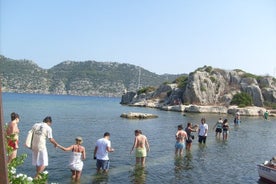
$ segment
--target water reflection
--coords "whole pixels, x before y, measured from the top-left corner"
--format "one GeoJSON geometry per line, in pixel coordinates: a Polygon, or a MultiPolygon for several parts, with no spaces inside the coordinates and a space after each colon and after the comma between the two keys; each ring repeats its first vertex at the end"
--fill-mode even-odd
{"type": "Polygon", "coordinates": [[[238,131],[240,129],[240,125],[234,125],[234,131],[238,131]]]}
{"type": "Polygon", "coordinates": [[[183,156],[175,156],[174,161],[174,174],[177,181],[179,180],[180,181],[186,177],[184,173],[186,172],[184,171],[192,170],[194,168],[193,163],[193,157],[191,152],[190,151],[186,151],[186,154],[183,156]]]}
{"type": "Polygon", "coordinates": [[[186,150],[186,154],[183,156],[176,156],[175,159],[174,163],[175,167],[175,173],[178,173],[182,171],[193,169],[192,158],[192,156],[191,152],[187,151],[186,150]]]}
{"type": "Polygon", "coordinates": [[[92,184],[104,184],[108,183],[108,179],[109,180],[108,174],[104,173],[97,173],[93,175],[92,178],[92,184]]]}
{"type": "Polygon", "coordinates": [[[130,175],[130,179],[131,183],[136,184],[142,184],[146,183],[146,174],[147,176],[145,169],[145,167],[142,167],[138,165],[137,164],[131,172],[130,175]]]}

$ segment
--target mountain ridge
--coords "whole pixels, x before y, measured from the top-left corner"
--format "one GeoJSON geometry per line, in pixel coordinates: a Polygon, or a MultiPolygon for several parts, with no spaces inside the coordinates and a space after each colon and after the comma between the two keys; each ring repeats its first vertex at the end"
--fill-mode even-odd
{"type": "Polygon", "coordinates": [[[165,82],[172,81],[181,75],[166,74],[160,75],[153,73],[141,67],[126,63],[110,62],[99,62],[91,60],[83,61],[64,61],[48,69],[44,69],[40,67],[33,61],[24,59],[20,60],[16,60],[0,55],[0,75],[2,82],[2,91],[5,92],[28,93],[51,94],[76,95],[85,96],[109,96],[120,97],[125,90],[130,91],[137,90],[138,87],[153,86],[156,87],[165,82]],[[138,78],[140,78],[140,86],[138,86],[139,84],[138,78]]]}

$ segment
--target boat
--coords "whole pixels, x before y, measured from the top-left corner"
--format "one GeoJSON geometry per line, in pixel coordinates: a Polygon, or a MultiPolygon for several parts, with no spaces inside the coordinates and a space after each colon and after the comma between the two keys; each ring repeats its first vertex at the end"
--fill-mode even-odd
{"type": "Polygon", "coordinates": [[[270,184],[276,184],[276,157],[273,157],[270,161],[266,161],[262,164],[258,164],[257,167],[258,165],[258,171],[260,179],[270,184]]]}

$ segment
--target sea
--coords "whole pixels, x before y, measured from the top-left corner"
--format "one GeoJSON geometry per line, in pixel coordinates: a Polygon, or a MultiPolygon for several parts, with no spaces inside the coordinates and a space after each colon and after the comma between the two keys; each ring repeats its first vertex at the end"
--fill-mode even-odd
{"type": "MultiPolygon", "coordinates": [[[[152,108],[124,106],[120,104],[121,98],[57,95],[2,93],[4,117],[5,124],[9,122],[11,112],[17,112],[20,116],[19,127],[20,131],[18,156],[24,153],[28,155],[23,165],[17,168],[17,172],[31,176],[35,176],[35,167],[31,165],[31,150],[23,146],[28,132],[34,123],[40,122],[47,116],[51,116],[53,120],[52,126],[54,139],[63,146],[67,147],[75,143],[75,137],[80,136],[84,139],[83,145],[86,149],[87,156],[84,165],[80,184],[129,183],[141,184],[140,183],[154,184],[158,183],[219,184],[266,184],[258,177],[257,165],[271,159],[276,153],[276,117],[265,120],[261,117],[248,117],[241,116],[241,122],[240,126],[234,126],[233,115],[201,113],[186,113],[167,111],[152,108]],[[180,157],[175,157],[175,135],[178,125],[181,124],[185,127],[188,121],[198,125],[202,117],[206,118],[209,129],[206,145],[198,144],[196,134],[190,152],[186,152],[180,157]],[[96,161],[92,158],[96,140],[103,137],[104,132],[109,132],[111,136],[111,144],[115,151],[109,154],[110,160],[110,169],[107,175],[96,173],[96,161]],[[151,149],[147,156],[145,168],[135,167],[135,155],[130,153],[134,140],[134,129],[141,129],[143,134],[147,136],[151,149]],[[219,139],[215,137],[214,125],[220,117],[229,119],[230,131],[228,140],[219,139]],[[120,114],[128,112],[136,112],[156,114],[158,118],[152,119],[132,120],[120,118],[120,114]]],[[[46,169],[49,174],[48,184],[71,184],[71,173],[68,164],[71,153],[56,148],[48,141],[47,145],[49,156],[49,165],[46,169]]]]}

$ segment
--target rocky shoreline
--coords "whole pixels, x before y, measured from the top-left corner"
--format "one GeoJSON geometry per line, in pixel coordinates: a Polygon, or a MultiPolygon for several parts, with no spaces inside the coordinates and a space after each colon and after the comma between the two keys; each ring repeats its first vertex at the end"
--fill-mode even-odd
{"type": "Polygon", "coordinates": [[[228,107],[224,106],[220,106],[212,105],[214,106],[208,105],[192,105],[194,104],[186,105],[181,105],[183,104],[175,105],[166,105],[158,103],[159,100],[155,99],[157,100],[146,100],[127,105],[129,106],[144,107],[155,108],[166,111],[172,111],[190,113],[206,113],[227,114],[233,114],[233,115],[237,112],[239,112],[241,116],[263,116],[266,111],[268,111],[269,115],[269,116],[276,117],[276,110],[269,110],[263,107],[251,106],[240,108],[237,106],[230,106],[228,107]]]}

